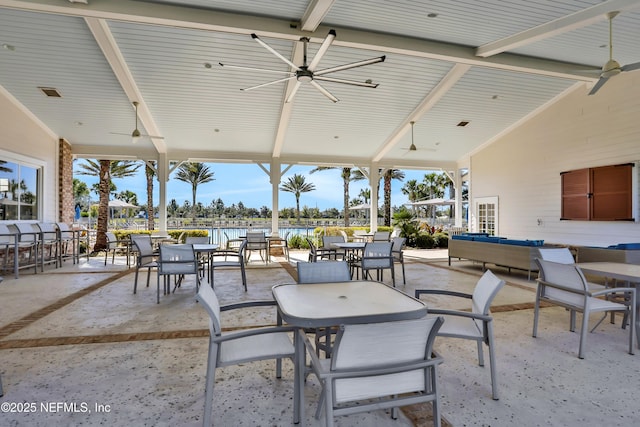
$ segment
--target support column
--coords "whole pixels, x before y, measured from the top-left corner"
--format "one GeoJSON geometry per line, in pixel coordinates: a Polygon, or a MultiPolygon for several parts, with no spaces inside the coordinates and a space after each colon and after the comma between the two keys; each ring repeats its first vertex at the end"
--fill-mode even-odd
{"type": "Polygon", "coordinates": [[[160,234],[166,234],[167,230],[167,216],[166,201],[167,183],[169,179],[169,161],[166,153],[159,153],[157,165],[157,177],[159,185],[159,213],[158,226],[160,234]]]}
{"type": "Polygon", "coordinates": [[[378,223],[378,203],[379,205],[378,197],[380,178],[380,172],[377,164],[372,164],[369,170],[369,180],[371,192],[370,220],[370,231],[373,232],[377,231],[378,223]]]}
{"type": "Polygon", "coordinates": [[[271,160],[269,178],[270,176],[270,182],[272,186],[272,235],[276,237],[279,233],[279,186],[282,174],[281,173],[281,164],[279,158],[274,158],[271,160]]]}

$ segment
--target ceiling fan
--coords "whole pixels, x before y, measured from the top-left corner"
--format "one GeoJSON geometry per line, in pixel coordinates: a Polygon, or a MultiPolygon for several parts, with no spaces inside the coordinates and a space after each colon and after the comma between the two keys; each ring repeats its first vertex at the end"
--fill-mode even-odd
{"type": "Polygon", "coordinates": [[[142,138],[148,138],[165,139],[161,136],[155,136],[143,134],[139,131],[138,126],[138,107],[139,103],[136,101],[132,101],[135,108],[135,128],[131,134],[125,133],[121,133],[111,132],[111,134],[132,136],[132,143],[136,143],[142,138]]]}
{"type": "Polygon", "coordinates": [[[411,127],[411,144],[408,148],[404,149],[408,152],[405,153],[405,155],[410,152],[419,151],[417,150],[424,151],[436,151],[436,149],[430,148],[422,148],[418,149],[415,144],[414,141],[414,129],[415,121],[410,121],[411,127]]]}
{"type": "Polygon", "coordinates": [[[318,65],[332,43],[336,36],[336,32],[332,28],[322,43],[311,62],[307,64],[307,50],[310,39],[307,37],[301,37],[300,40],[303,44],[303,64],[298,66],[282,55],[262,40],[255,33],[250,36],[261,45],[287,64],[296,71],[281,71],[239,66],[230,65],[219,63],[220,66],[236,69],[285,74],[287,77],[266,83],[242,89],[244,91],[248,91],[270,85],[287,81],[295,78],[297,82],[285,102],[290,103],[303,83],[309,83],[333,102],[338,102],[338,99],[322,86],[317,81],[338,83],[371,88],[375,88],[379,85],[372,83],[370,79],[363,82],[327,77],[326,75],[332,73],[385,61],[386,56],[375,57],[370,59],[328,68],[317,70],[318,65]]]}
{"type": "Polygon", "coordinates": [[[615,60],[613,58],[612,31],[612,21],[619,13],[619,11],[613,11],[606,14],[609,21],[609,59],[602,68],[599,79],[589,93],[589,95],[593,95],[605,84],[608,79],[621,73],[622,72],[631,71],[640,69],[640,62],[629,64],[622,66],[615,60]]]}

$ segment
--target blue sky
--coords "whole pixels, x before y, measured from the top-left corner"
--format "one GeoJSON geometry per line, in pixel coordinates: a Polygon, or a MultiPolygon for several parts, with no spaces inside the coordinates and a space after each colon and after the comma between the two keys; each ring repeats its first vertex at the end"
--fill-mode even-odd
{"type": "MultiPolygon", "coordinates": [[[[247,207],[259,208],[263,206],[271,207],[271,186],[268,175],[256,164],[234,164],[206,163],[214,173],[214,181],[198,186],[197,201],[206,205],[221,197],[226,207],[241,202],[247,207]]],[[[343,203],[343,184],[340,176],[341,170],[329,170],[308,174],[314,166],[292,166],[283,177],[282,183],[295,173],[305,175],[306,182],[314,183],[316,190],[301,195],[300,206],[317,207],[320,211],[334,207],[342,211],[343,203]]],[[[141,167],[138,176],[124,179],[113,179],[118,192],[128,190],[135,192],[138,196],[138,203],[142,204],[146,203],[146,187],[143,167],[141,167]]],[[[174,173],[167,184],[167,204],[174,198],[181,207],[186,199],[191,203],[191,186],[174,178],[174,173]]],[[[400,191],[405,182],[413,178],[421,182],[427,171],[405,170],[405,181],[392,181],[392,205],[398,206],[407,202],[406,196],[400,191]]],[[[279,209],[289,207],[295,208],[295,198],[293,194],[280,191],[279,196],[279,209]]],[[[361,189],[369,187],[366,181],[350,183],[350,199],[357,197],[361,189]]],[[[98,178],[83,175],[74,175],[74,177],[86,182],[90,188],[98,178]]],[[[158,186],[154,185],[154,202],[158,204],[158,186]]],[[[98,199],[92,192],[91,199],[98,199]]],[[[382,197],[382,189],[379,196],[382,197]]]]}

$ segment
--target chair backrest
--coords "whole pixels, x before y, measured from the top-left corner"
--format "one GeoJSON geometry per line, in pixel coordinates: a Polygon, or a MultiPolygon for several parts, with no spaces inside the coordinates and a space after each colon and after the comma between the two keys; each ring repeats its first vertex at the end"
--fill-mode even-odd
{"type": "Polygon", "coordinates": [[[113,232],[106,232],[106,235],[108,243],[108,248],[111,249],[116,249],[117,247],[117,238],[113,232]]]}
{"type": "Polygon", "coordinates": [[[187,244],[209,244],[209,237],[207,236],[187,236],[185,240],[186,245],[187,244]]]}
{"type": "Polygon", "coordinates": [[[36,223],[36,226],[40,232],[43,240],[57,240],[58,237],[56,225],[53,223],[36,223]]]}
{"type": "Polygon", "coordinates": [[[351,280],[351,275],[348,263],[345,261],[321,261],[317,262],[297,262],[298,283],[310,284],[313,283],[321,283],[342,282],[351,280]]]}
{"type": "MultiPolygon", "coordinates": [[[[434,339],[443,321],[442,317],[426,317],[421,319],[381,323],[341,325],[336,338],[331,359],[331,369],[358,370],[364,370],[368,368],[381,368],[426,360],[431,358],[434,339]]],[[[402,378],[402,385],[398,384],[398,377],[379,376],[374,383],[360,384],[347,381],[335,381],[335,401],[339,403],[361,398],[363,393],[371,397],[388,394],[389,389],[401,387],[408,391],[425,390],[425,375],[416,374],[402,378]],[[370,388],[363,391],[363,387],[370,388]]]]}
{"type": "Polygon", "coordinates": [[[365,245],[361,262],[364,269],[375,268],[393,268],[392,246],[392,242],[370,242],[365,245]]]}
{"type": "Polygon", "coordinates": [[[549,261],[566,264],[574,264],[575,260],[569,248],[540,248],[538,249],[540,256],[540,258],[544,260],[549,261]]]}
{"type": "Polygon", "coordinates": [[[376,231],[375,233],[374,231],[373,239],[371,239],[375,242],[382,241],[389,241],[390,237],[390,232],[386,231],[376,231]]]}
{"type": "Polygon", "coordinates": [[[208,312],[210,318],[209,323],[209,327],[211,336],[221,336],[220,311],[220,305],[216,294],[210,286],[200,286],[200,288],[196,298],[208,312]]]}
{"type": "Polygon", "coordinates": [[[341,243],[345,242],[345,239],[341,236],[324,236],[322,237],[323,243],[323,248],[332,248],[332,243],[341,243]]]}
{"type": "Polygon", "coordinates": [[[10,229],[4,224],[0,224],[0,243],[5,245],[10,243],[14,243],[16,236],[15,238],[15,233],[12,233],[10,229]]]}
{"type": "Polygon", "coordinates": [[[406,238],[402,237],[394,237],[392,240],[392,252],[397,253],[403,252],[402,251],[406,242],[406,238]]]}
{"type": "Polygon", "coordinates": [[[588,284],[581,270],[574,264],[564,264],[540,259],[536,259],[539,269],[539,277],[538,281],[541,281],[562,286],[576,291],[572,292],[552,287],[545,287],[542,296],[547,298],[560,300],[582,306],[588,292],[588,284]]]}
{"type": "Polygon", "coordinates": [[[316,255],[317,251],[317,249],[315,245],[311,239],[307,237],[306,240],[309,246],[309,248],[311,255],[316,255]]]}
{"type": "MultiPolygon", "coordinates": [[[[505,281],[494,275],[491,270],[487,270],[477,282],[472,295],[472,309],[473,313],[485,315],[490,314],[490,307],[493,300],[502,287],[505,285],[505,281]]],[[[480,321],[476,321],[480,325],[483,323],[480,321]]]]}
{"type": "Polygon", "coordinates": [[[153,256],[154,254],[151,238],[149,235],[141,234],[131,234],[130,237],[134,246],[140,257],[146,257],[153,256]]]}
{"type": "Polygon", "coordinates": [[[158,274],[198,274],[196,255],[191,244],[165,244],[160,246],[158,265],[159,263],[158,274]]]}
{"type": "Polygon", "coordinates": [[[262,249],[266,248],[267,242],[266,237],[264,232],[256,232],[248,231],[246,235],[247,249],[262,249]]]}
{"type": "Polygon", "coordinates": [[[338,230],[341,236],[343,237],[345,243],[346,242],[349,240],[348,234],[343,230],[338,230]]]}
{"type": "Polygon", "coordinates": [[[56,226],[61,239],[65,240],[66,239],[72,239],[73,237],[73,232],[70,227],[67,223],[59,222],[54,224],[56,225],[56,226]]]}
{"type": "Polygon", "coordinates": [[[19,242],[33,242],[37,239],[33,233],[36,231],[31,223],[15,223],[10,225],[10,227],[13,227],[19,236],[19,242]]]}

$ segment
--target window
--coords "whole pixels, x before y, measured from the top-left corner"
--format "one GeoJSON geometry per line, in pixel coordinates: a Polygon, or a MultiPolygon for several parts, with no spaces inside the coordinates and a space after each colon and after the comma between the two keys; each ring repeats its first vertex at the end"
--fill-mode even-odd
{"type": "Polygon", "coordinates": [[[633,221],[633,187],[634,167],[633,163],[617,165],[582,169],[561,173],[562,202],[561,213],[561,220],[572,220],[625,221],[633,221]]]}
{"type": "Polygon", "coordinates": [[[498,197],[486,197],[484,198],[479,198],[475,199],[475,211],[477,222],[476,232],[485,233],[491,235],[497,235],[498,201],[498,197]]]}
{"type": "Polygon", "coordinates": [[[15,161],[0,158],[0,220],[38,220],[38,207],[39,197],[38,191],[42,174],[41,168],[35,167],[15,161]]]}

